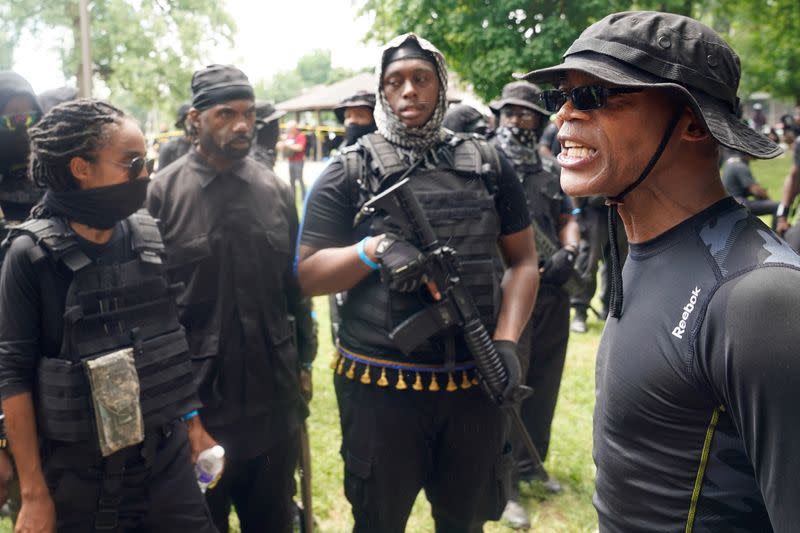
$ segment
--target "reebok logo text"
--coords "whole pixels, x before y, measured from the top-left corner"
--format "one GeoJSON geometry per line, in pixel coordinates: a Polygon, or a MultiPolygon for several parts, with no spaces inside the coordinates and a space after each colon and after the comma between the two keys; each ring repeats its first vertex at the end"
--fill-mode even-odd
{"type": "Polygon", "coordinates": [[[672,335],[680,339],[682,339],[687,326],[687,320],[695,308],[697,302],[698,296],[701,291],[700,287],[695,287],[691,294],[689,301],[683,308],[681,318],[678,323],[678,324],[672,331],[672,335]]]}

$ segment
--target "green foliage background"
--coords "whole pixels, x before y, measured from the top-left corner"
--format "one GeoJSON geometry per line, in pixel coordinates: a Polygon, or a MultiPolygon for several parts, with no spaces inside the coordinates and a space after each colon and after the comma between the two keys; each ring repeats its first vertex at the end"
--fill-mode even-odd
{"type": "Polygon", "coordinates": [[[319,85],[327,85],[354,75],[357,72],[347,69],[332,67],[331,50],[327,49],[315,49],[299,59],[294,69],[279,72],[268,82],[262,82],[255,85],[256,96],[261,99],[279,102],[298,96],[304,88],[319,85]]]}
{"type": "MultiPolygon", "coordinates": [[[[212,48],[222,43],[232,43],[236,25],[227,13],[223,2],[212,0],[96,0],[89,2],[93,78],[102,81],[111,92],[110,100],[128,103],[130,107],[145,109],[159,108],[172,116],[176,105],[189,97],[191,73],[202,64],[212,48]]],[[[67,79],[79,79],[80,63],[79,0],[3,0],[0,4],[0,68],[10,68],[13,47],[26,30],[36,36],[46,29],[62,29],[66,40],[60,51],[63,71],[67,79]]]]}
{"type": "Polygon", "coordinates": [[[443,51],[450,67],[465,81],[472,84],[478,94],[488,101],[498,96],[513,72],[524,72],[559,63],[562,55],[583,29],[611,13],[633,9],[650,9],[694,16],[723,34],[739,53],[743,64],[742,94],[763,89],[778,97],[800,100],[800,56],[797,52],[797,37],[800,33],[800,3],[795,0],[549,0],[466,0],[455,2],[448,0],[363,0],[360,12],[374,16],[375,22],[369,38],[383,42],[398,34],[413,31],[429,39],[443,51]]]}

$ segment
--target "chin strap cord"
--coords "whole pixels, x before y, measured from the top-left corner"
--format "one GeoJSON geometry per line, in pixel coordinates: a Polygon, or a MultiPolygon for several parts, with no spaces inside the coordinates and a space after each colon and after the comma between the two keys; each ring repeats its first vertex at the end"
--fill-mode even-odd
{"type": "Polygon", "coordinates": [[[610,315],[614,318],[620,318],[622,313],[623,297],[623,286],[621,262],[618,245],[618,206],[622,204],[625,196],[641,184],[651,172],[663,153],[683,113],[675,113],[664,134],[658,147],[638,179],[628,186],[618,195],[606,198],[606,205],[609,206],[608,214],[610,278],[610,315]]]}

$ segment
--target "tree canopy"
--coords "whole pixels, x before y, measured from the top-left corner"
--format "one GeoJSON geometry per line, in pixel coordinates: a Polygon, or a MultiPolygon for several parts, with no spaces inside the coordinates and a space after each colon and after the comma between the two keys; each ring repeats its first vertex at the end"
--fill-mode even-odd
{"type": "Polygon", "coordinates": [[[427,38],[440,48],[447,58],[450,68],[474,86],[476,93],[488,100],[497,97],[514,72],[525,72],[560,62],[562,54],[585,28],[610,13],[632,9],[652,9],[694,16],[723,34],[743,58],[743,91],[766,90],[779,97],[800,98],[800,56],[796,51],[796,36],[800,34],[800,3],[795,0],[646,0],[642,1],[616,0],[466,0],[455,2],[448,0],[364,0],[360,11],[374,16],[374,25],[368,38],[384,41],[398,34],[413,31],[427,38]]]}
{"type": "MultiPolygon", "coordinates": [[[[213,0],[156,0],[148,3],[135,0],[90,1],[92,61],[93,78],[106,85],[115,99],[123,94],[134,104],[149,109],[155,105],[172,113],[177,103],[189,97],[191,73],[200,66],[208,51],[224,42],[231,44],[236,25],[224,9],[224,3],[213,0]]],[[[63,29],[66,38],[60,52],[65,78],[80,78],[80,41],[78,0],[6,0],[0,4],[0,61],[6,60],[10,64],[10,50],[26,30],[37,36],[45,29],[63,29]]]]}
{"type": "Polygon", "coordinates": [[[299,59],[294,69],[279,72],[273,76],[269,82],[257,84],[255,90],[258,98],[280,102],[296,96],[305,88],[317,85],[327,85],[354,75],[356,71],[332,67],[331,51],[326,49],[315,49],[299,59]]]}

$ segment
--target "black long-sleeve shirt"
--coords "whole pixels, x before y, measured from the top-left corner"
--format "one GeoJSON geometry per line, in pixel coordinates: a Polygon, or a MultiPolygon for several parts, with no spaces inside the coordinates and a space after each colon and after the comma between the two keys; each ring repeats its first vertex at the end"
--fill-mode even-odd
{"type": "Polygon", "coordinates": [[[796,532],[800,523],[800,484],[797,479],[800,463],[797,443],[800,438],[800,329],[796,320],[800,309],[800,257],[743,207],[728,197],[649,242],[632,244],[623,274],[625,296],[621,319],[609,318],[599,350],[596,376],[597,398],[594,419],[594,456],[597,467],[595,503],[602,533],[670,532],[687,531],[715,533],[796,532]]]}
{"type": "MultiPolygon", "coordinates": [[[[57,357],[61,349],[63,333],[63,316],[67,293],[72,277],[62,266],[50,261],[42,261],[35,266],[28,253],[36,245],[31,237],[23,235],[13,241],[6,255],[0,278],[0,395],[5,398],[33,390],[38,365],[41,357],[57,357]]],[[[82,251],[98,264],[112,264],[130,260],[135,256],[130,241],[130,234],[126,222],[120,222],[115,227],[110,242],[101,245],[75,237],[82,251]]]]}
{"type": "Polygon", "coordinates": [[[302,295],[292,269],[293,256],[298,224],[296,211],[289,188],[272,173],[249,157],[240,161],[228,171],[220,173],[208,165],[202,156],[192,149],[181,164],[171,165],[155,177],[148,193],[147,208],[161,223],[171,278],[186,285],[178,300],[180,319],[187,331],[190,351],[200,382],[200,396],[206,407],[203,416],[208,426],[252,425],[247,420],[293,410],[300,402],[297,374],[299,363],[312,361],[317,350],[309,300],[302,295]],[[297,323],[295,348],[295,327],[292,315],[297,323]]]}

